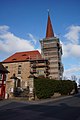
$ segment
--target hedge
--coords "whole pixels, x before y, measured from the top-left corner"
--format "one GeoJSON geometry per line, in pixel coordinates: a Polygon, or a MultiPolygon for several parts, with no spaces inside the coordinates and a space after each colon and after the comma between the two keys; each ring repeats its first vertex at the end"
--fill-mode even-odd
{"type": "Polygon", "coordinates": [[[76,93],[77,91],[76,87],[77,88],[76,86],[78,85],[74,82],[69,80],[55,80],[44,78],[36,78],[38,79],[34,79],[34,86],[35,96],[36,94],[37,98],[42,99],[49,98],[54,95],[55,92],[57,92],[61,94],[62,95],[66,95],[70,94],[73,89],[75,89],[76,93]]]}

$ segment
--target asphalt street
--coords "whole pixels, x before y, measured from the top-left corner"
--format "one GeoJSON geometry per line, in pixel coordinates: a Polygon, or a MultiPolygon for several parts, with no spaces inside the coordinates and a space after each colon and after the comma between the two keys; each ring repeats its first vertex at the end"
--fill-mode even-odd
{"type": "Polygon", "coordinates": [[[78,95],[74,95],[74,96],[61,99],[52,100],[50,101],[51,100],[46,100],[46,103],[45,101],[41,102],[37,102],[37,105],[35,101],[34,103],[23,102],[9,101],[11,100],[5,101],[0,101],[0,120],[80,120],[80,94],[76,94],[78,95]]]}

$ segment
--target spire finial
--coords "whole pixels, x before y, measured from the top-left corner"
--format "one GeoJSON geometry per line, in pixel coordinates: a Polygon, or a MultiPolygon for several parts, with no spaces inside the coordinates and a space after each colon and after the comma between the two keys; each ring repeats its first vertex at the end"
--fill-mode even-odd
{"type": "Polygon", "coordinates": [[[50,10],[48,9],[47,8],[48,14],[49,15],[50,10]]]}

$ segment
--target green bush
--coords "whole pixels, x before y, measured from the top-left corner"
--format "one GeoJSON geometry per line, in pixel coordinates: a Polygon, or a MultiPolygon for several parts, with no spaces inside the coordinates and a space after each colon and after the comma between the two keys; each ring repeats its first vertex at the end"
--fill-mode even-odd
{"type": "Polygon", "coordinates": [[[74,85],[75,93],[78,93],[77,83],[74,81],[73,80],[74,85]]]}
{"type": "Polygon", "coordinates": [[[48,79],[44,79],[46,78],[42,79],[35,79],[34,82],[35,93],[39,99],[43,98],[47,98],[51,97],[54,93],[53,89],[52,88],[52,84],[51,86],[52,82],[48,79]]]}
{"type": "Polygon", "coordinates": [[[70,94],[70,92],[74,89],[74,85],[72,81],[68,80],[63,80],[62,82],[61,80],[61,85],[59,93],[61,93],[61,95],[65,95],[70,94]]]}
{"type": "Polygon", "coordinates": [[[54,95],[55,92],[57,92],[61,94],[62,95],[66,95],[70,94],[72,90],[76,88],[76,83],[72,81],[68,80],[55,80],[44,78],[36,78],[38,79],[34,79],[34,87],[35,93],[37,97],[37,98],[42,99],[49,98],[54,95]]]}

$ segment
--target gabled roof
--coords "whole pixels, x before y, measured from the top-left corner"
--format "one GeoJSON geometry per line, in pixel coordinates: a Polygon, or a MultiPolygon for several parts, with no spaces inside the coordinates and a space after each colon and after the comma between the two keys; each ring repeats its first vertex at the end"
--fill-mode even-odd
{"type": "Polygon", "coordinates": [[[3,61],[2,63],[16,62],[24,61],[31,60],[41,59],[42,58],[41,55],[38,50],[34,50],[34,51],[20,52],[18,52],[14,54],[8,58],[3,61]]]}
{"type": "Polygon", "coordinates": [[[8,73],[8,72],[4,66],[0,63],[0,73],[8,73]]]}
{"type": "Polygon", "coordinates": [[[46,34],[46,38],[49,38],[54,37],[54,34],[51,21],[50,18],[49,11],[48,14],[48,18],[47,25],[46,34]]]}

